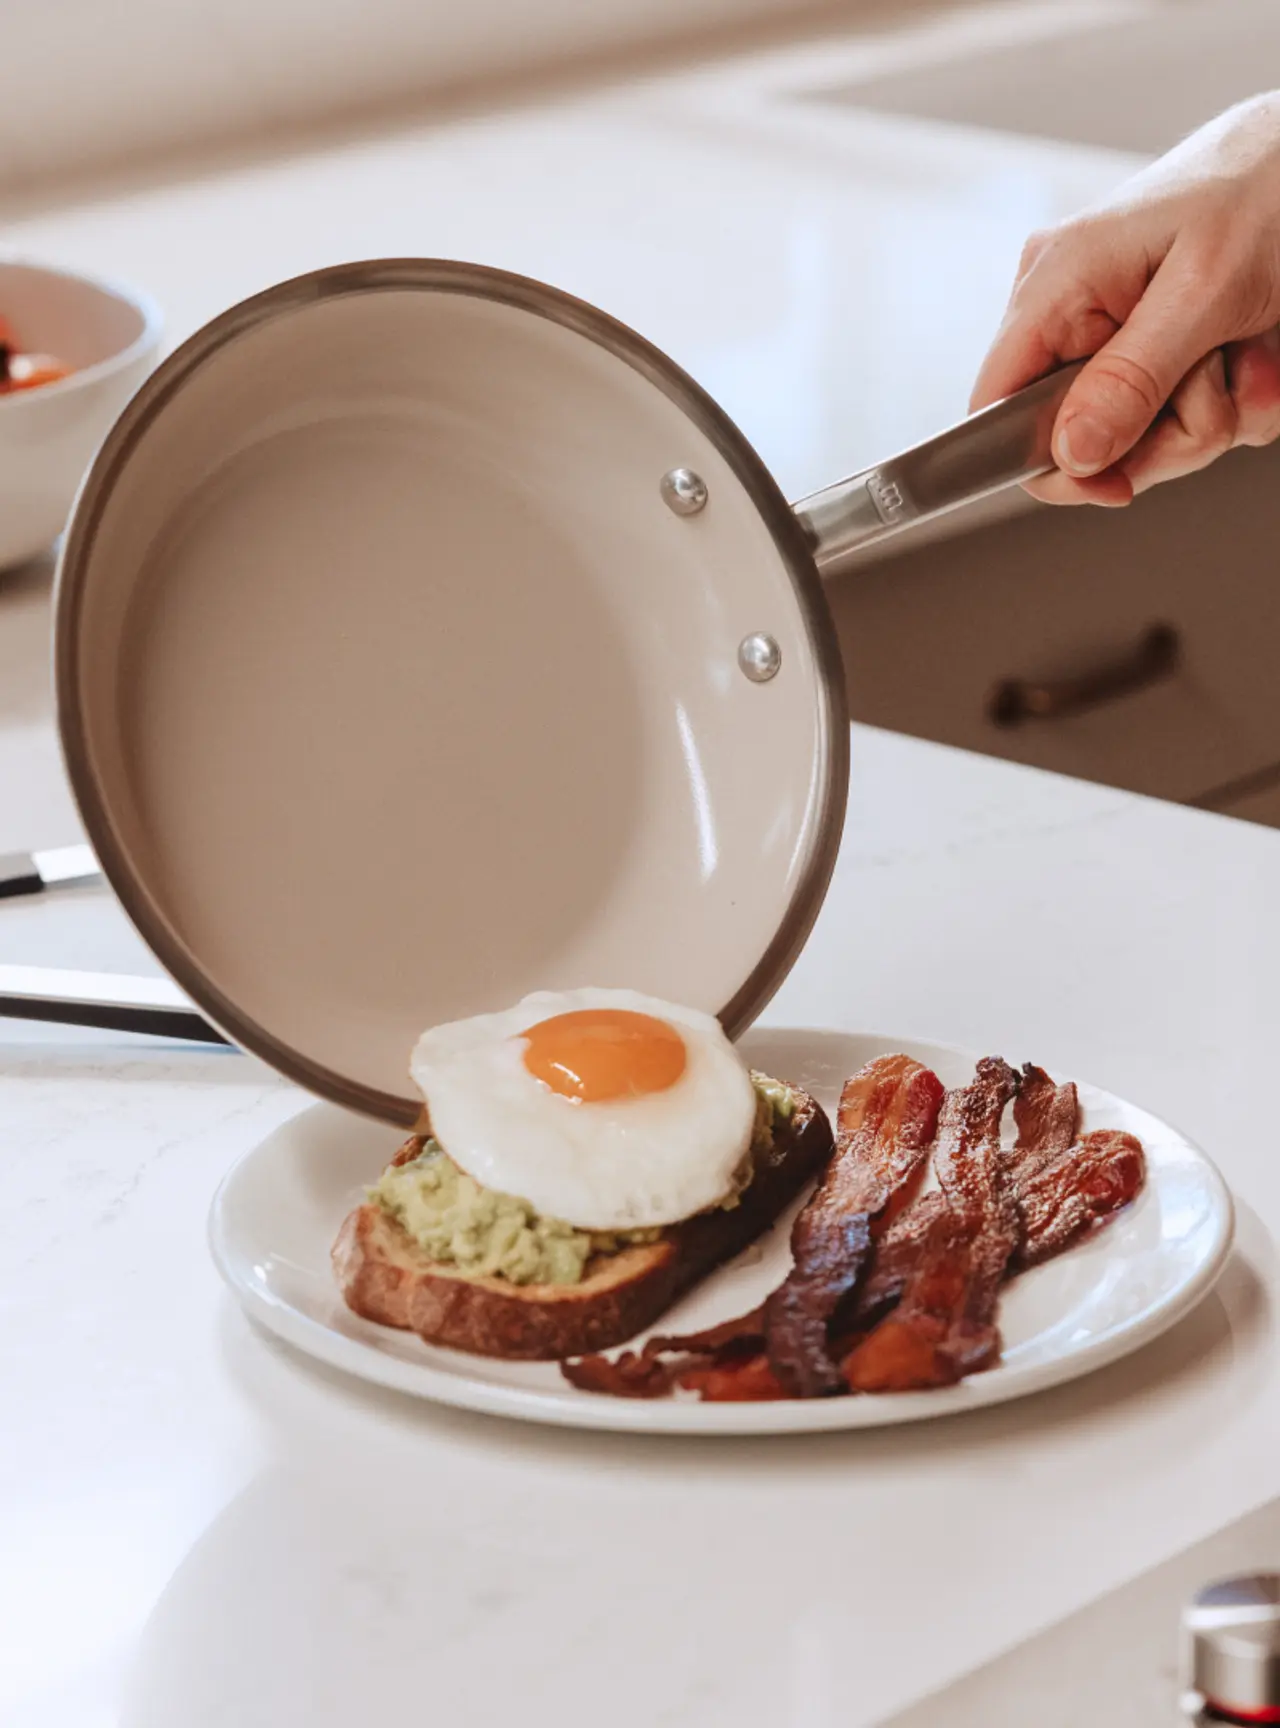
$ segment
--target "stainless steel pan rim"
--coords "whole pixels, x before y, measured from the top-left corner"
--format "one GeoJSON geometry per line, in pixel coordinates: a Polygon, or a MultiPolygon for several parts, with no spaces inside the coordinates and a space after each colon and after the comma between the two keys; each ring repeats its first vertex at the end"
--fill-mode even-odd
{"type": "Polygon", "coordinates": [[[221,314],[181,346],[145,383],[109,434],[82,485],[58,565],[54,602],[54,672],[58,721],[65,766],[84,824],[109,882],[132,921],[172,977],[229,1038],[311,1092],[341,1105],[392,1122],[411,1125],[419,1110],[414,1100],[357,1083],[289,1047],[220,992],[162,912],[117,833],[94,772],[81,698],[83,643],[79,626],[87,573],[105,503],[141,437],[187,380],[225,344],[281,313],[321,299],[388,290],[419,290],[485,298],[537,315],[584,336],[630,366],[674,402],[712,443],[742,486],[767,528],[791,580],[820,683],[819,745],[812,815],[793,896],[772,940],[719,1015],[735,1039],[753,1022],[791,969],[821,908],[838,854],[848,792],[849,728],[838,644],[807,532],[748,441],[715,401],[665,355],[624,324],[566,293],[517,275],[481,266],[433,259],[387,259],[346,264],[315,271],[270,288],[221,314]]]}

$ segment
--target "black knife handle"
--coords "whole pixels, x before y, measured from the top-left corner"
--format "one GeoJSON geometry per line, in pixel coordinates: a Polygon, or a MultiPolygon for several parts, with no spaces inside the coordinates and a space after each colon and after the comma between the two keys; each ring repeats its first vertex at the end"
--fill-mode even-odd
{"type": "Polygon", "coordinates": [[[0,990],[0,1017],[134,1033],[187,1042],[226,1046],[230,1041],[195,1010],[122,1004],[91,1003],[7,996],[0,990]]]}
{"type": "Polygon", "coordinates": [[[31,854],[26,853],[0,854],[0,898],[37,893],[43,890],[44,884],[31,854]]]}

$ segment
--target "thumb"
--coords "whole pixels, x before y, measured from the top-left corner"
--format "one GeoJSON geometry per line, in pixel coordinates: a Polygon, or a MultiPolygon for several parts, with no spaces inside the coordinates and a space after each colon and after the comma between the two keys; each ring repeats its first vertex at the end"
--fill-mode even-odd
{"type": "Polygon", "coordinates": [[[1123,326],[1092,358],[1067,395],[1056,421],[1053,445],[1054,458],[1062,472],[1077,477],[1096,475],[1122,459],[1137,444],[1188,372],[1218,343],[1204,309],[1196,310],[1196,288],[1169,258],[1155,276],[1123,326]]]}

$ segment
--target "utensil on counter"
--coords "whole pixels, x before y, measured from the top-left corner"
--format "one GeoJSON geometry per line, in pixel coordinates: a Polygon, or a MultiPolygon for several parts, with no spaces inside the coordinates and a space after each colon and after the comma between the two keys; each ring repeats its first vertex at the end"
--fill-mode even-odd
{"type": "Polygon", "coordinates": [[[72,845],[34,852],[0,855],[0,898],[28,895],[59,887],[73,887],[101,883],[101,870],[91,848],[86,845],[72,845]]]}
{"type": "Polygon", "coordinates": [[[51,968],[0,964],[0,1017],[108,1029],[209,1044],[225,1044],[229,1041],[199,1013],[177,985],[167,978],[95,973],[51,968]]]}
{"type": "Polygon", "coordinates": [[[1229,1723],[1251,1724],[1280,1722],[1280,1571],[1249,1573],[1218,1581],[1199,1591],[1183,1613],[1183,1637],[1189,1689],[1183,1700],[1184,1713],[1196,1724],[1229,1723]]]}
{"type": "Polygon", "coordinates": [[[718,1013],[733,1037],[750,1025],[789,971],[819,912],[840,843],[847,793],[849,737],[840,650],[820,582],[860,546],[1049,469],[1052,421],[1075,372],[1070,368],[899,456],[789,505],[748,441],[712,399],[662,352],[602,312],[541,283],[475,266],[426,259],[339,265],[275,287],[214,319],[155,371],[111,430],[84,484],[61,554],[55,606],[55,670],[63,749],[84,825],[112,888],[168,973],[226,1035],[319,1095],[397,1124],[416,1120],[405,1055],[424,1026],[513,1002],[532,989],[617,984],[718,1013]]]}
{"type": "Polygon", "coordinates": [[[62,532],[83,474],[107,430],[155,362],[163,333],[159,309],[143,294],[65,270],[0,259],[0,314],[21,338],[25,349],[54,355],[71,368],[69,377],[0,397],[0,572],[46,552],[62,532]]]}

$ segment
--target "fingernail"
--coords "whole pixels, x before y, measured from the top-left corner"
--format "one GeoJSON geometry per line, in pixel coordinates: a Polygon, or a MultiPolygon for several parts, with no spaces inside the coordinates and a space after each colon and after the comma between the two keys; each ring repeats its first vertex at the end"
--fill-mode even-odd
{"type": "Polygon", "coordinates": [[[1082,412],[1073,417],[1058,434],[1058,462],[1061,469],[1070,474],[1088,476],[1105,469],[1111,462],[1116,450],[1116,440],[1109,426],[1082,412]]]}

